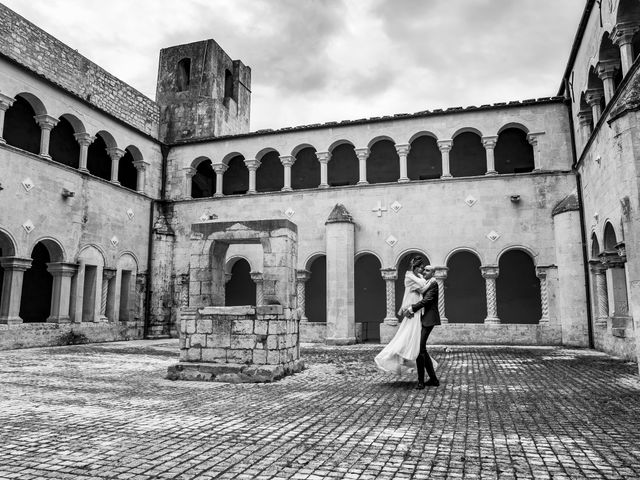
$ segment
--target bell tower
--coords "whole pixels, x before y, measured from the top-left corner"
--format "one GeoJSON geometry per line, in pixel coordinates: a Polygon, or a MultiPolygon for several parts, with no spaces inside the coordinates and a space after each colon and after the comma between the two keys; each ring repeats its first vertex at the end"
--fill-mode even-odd
{"type": "Polygon", "coordinates": [[[174,46],[162,49],[160,53],[156,100],[160,107],[160,140],[169,143],[179,141],[245,133],[249,131],[251,90],[251,69],[238,60],[232,60],[213,39],[187,44],[174,46]]]}

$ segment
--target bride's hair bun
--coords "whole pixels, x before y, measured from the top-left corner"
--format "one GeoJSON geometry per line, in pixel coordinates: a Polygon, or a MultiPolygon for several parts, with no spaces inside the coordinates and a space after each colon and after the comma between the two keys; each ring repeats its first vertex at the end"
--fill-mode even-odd
{"type": "Polygon", "coordinates": [[[424,258],[419,256],[416,256],[410,259],[410,267],[412,270],[425,264],[424,258]]]}

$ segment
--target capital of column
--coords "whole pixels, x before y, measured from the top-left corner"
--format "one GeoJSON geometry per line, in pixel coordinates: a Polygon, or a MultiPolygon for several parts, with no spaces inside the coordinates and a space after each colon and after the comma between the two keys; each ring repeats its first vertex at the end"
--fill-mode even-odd
{"type": "Polygon", "coordinates": [[[448,274],[449,268],[445,266],[438,266],[434,267],[434,278],[443,280],[447,278],[448,274]]]}
{"type": "Polygon", "coordinates": [[[13,256],[6,257],[0,257],[0,264],[5,270],[20,271],[24,271],[28,270],[31,266],[32,262],[32,258],[24,258],[13,256]]]}
{"type": "Polygon", "coordinates": [[[578,112],[577,116],[579,125],[582,127],[586,127],[587,126],[593,121],[593,115],[592,111],[588,111],[584,110],[579,112],[578,112]]]}
{"type": "Polygon", "coordinates": [[[544,132],[529,132],[526,137],[528,142],[534,147],[538,145],[539,138],[546,133],[544,132]]]}
{"type": "Polygon", "coordinates": [[[227,171],[228,167],[226,164],[222,163],[215,163],[217,164],[213,164],[212,167],[215,173],[218,174],[222,174],[227,171]]]}
{"type": "Polygon", "coordinates": [[[255,171],[260,167],[261,163],[259,160],[255,159],[245,159],[244,162],[249,171],[255,171]]]}
{"type": "Polygon", "coordinates": [[[608,251],[602,252],[599,256],[602,264],[608,269],[619,268],[623,268],[626,261],[626,257],[624,258],[619,255],[617,250],[612,251],[608,251]]]}
{"type": "Polygon", "coordinates": [[[297,281],[305,283],[311,278],[311,272],[310,272],[306,270],[297,270],[296,273],[296,277],[297,281]]]}
{"type": "Polygon", "coordinates": [[[596,71],[599,78],[604,81],[604,80],[615,77],[616,72],[621,68],[621,62],[616,59],[610,59],[608,60],[603,60],[598,62],[596,66],[596,71]]]}
{"type": "Polygon", "coordinates": [[[405,156],[409,153],[411,146],[410,144],[396,144],[395,146],[396,152],[397,152],[399,156],[405,156]]]}
{"type": "Polygon", "coordinates": [[[76,273],[78,269],[78,265],[73,263],[55,262],[47,263],[47,269],[50,274],[55,277],[59,276],[62,277],[72,277],[76,273]]]}
{"type": "Polygon", "coordinates": [[[589,260],[590,272],[596,275],[604,275],[606,272],[606,267],[602,262],[601,260],[589,260]]]}
{"type": "Polygon", "coordinates": [[[286,166],[291,166],[295,163],[296,159],[294,156],[293,156],[287,155],[289,156],[281,156],[279,157],[281,162],[283,166],[288,167],[286,166]]]}
{"type": "Polygon", "coordinates": [[[480,267],[483,278],[488,279],[496,279],[499,275],[499,267],[496,265],[485,265],[487,266],[482,266],[480,267]]]}
{"type": "Polygon", "coordinates": [[[365,160],[368,158],[369,154],[370,153],[369,148],[365,147],[366,148],[357,148],[354,150],[359,160],[365,160]]]}
{"type": "Polygon", "coordinates": [[[639,25],[633,22],[618,22],[614,27],[611,32],[610,37],[612,43],[619,47],[627,44],[631,44],[634,36],[640,29],[639,25]]]}
{"type": "Polygon", "coordinates": [[[619,256],[625,261],[626,261],[626,249],[625,242],[619,242],[619,243],[615,245],[616,251],[617,251],[619,256]]]}
{"type": "Polygon", "coordinates": [[[494,149],[497,143],[498,137],[499,136],[486,136],[482,137],[482,143],[485,149],[494,149]]]}
{"type": "Polygon", "coordinates": [[[124,156],[126,152],[123,150],[117,147],[109,147],[111,148],[107,148],[107,153],[113,161],[114,160],[118,160],[124,156]]]}
{"type": "Polygon", "coordinates": [[[600,105],[601,100],[604,96],[604,89],[600,88],[594,88],[586,90],[585,95],[585,100],[588,105],[592,107],[595,105],[600,105]]]}
{"type": "Polygon", "coordinates": [[[546,266],[537,266],[535,269],[537,278],[541,279],[546,279],[548,275],[548,271],[550,267],[546,266]]]}
{"type": "Polygon", "coordinates": [[[115,277],[116,273],[116,269],[108,268],[103,268],[103,279],[108,281],[109,280],[115,277]]]}
{"type": "Polygon", "coordinates": [[[54,128],[58,124],[59,120],[56,118],[46,114],[41,114],[43,115],[38,115],[34,116],[34,118],[41,129],[46,130],[50,130],[54,128]]]}
{"type": "Polygon", "coordinates": [[[453,140],[452,139],[449,139],[445,140],[441,140],[437,141],[437,145],[441,152],[449,152],[451,149],[453,144],[453,140]]]}
{"type": "Polygon", "coordinates": [[[322,163],[328,163],[331,159],[331,152],[326,151],[324,152],[316,152],[316,156],[319,162],[322,163]]]}
{"type": "Polygon", "coordinates": [[[398,277],[396,268],[381,268],[380,271],[382,276],[385,281],[395,281],[398,277]]]}
{"type": "Polygon", "coordinates": [[[74,137],[81,147],[82,146],[89,146],[96,138],[95,136],[91,136],[89,133],[83,132],[81,133],[76,133],[75,132],[74,137]]]}
{"type": "Polygon", "coordinates": [[[256,283],[260,283],[263,282],[264,278],[263,273],[261,272],[251,272],[250,275],[251,279],[256,283]]]}
{"type": "Polygon", "coordinates": [[[187,167],[183,169],[183,170],[188,178],[192,178],[197,173],[197,169],[193,167],[187,167]]]}
{"type": "Polygon", "coordinates": [[[10,97],[0,93],[0,110],[5,111],[12,106],[15,101],[15,98],[10,97]]]}
{"type": "Polygon", "coordinates": [[[144,161],[146,160],[135,160],[137,161],[133,161],[133,164],[137,171],[138,169],[139,173],[141,171],[145,171],[146,169],[150,164],[151,163],[144,161]]]}

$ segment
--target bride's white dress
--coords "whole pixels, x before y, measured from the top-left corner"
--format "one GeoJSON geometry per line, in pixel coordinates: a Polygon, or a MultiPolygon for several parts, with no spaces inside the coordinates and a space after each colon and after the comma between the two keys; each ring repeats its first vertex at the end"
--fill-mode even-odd
{"type": "MultiPolygon", "coordinates": [[[[416,367],[416,359],[419,353],[421,329],[421,316],[422,310],[418,310],[411,318],[406,318],[401,322],[395,335],[392,339],[374,359],[376,364],[382,371],[399,375],[413,371],[416,367]]],[[[405,290],[402,303],[402,310],[421,300],[422,294],[427,288],[433,279],[429,281],[417,276],[409,270],[405,276],[404,284],[405,290]]],[[[437,363],[431,358],[435,368],[437,363]]]]}

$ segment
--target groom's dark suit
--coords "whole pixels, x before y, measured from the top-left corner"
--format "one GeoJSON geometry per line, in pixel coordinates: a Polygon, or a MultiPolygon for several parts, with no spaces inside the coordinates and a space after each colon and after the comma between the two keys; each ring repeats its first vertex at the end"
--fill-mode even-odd
{"type": "Polygon", "coordinates": [[[419,386],[424,384],[424,374],[426,369],[431,382],[438,383],[431,359],[426,350],[426,342],[434,326],[441,324],[438,306],[438,285],[436,281],[432,281],[428,288],[424,293],[421,301],[412,305],[412,311],[415,312],[423,308],[421,320],[421,334],[419,355],[416,360],[419,386]]]}

